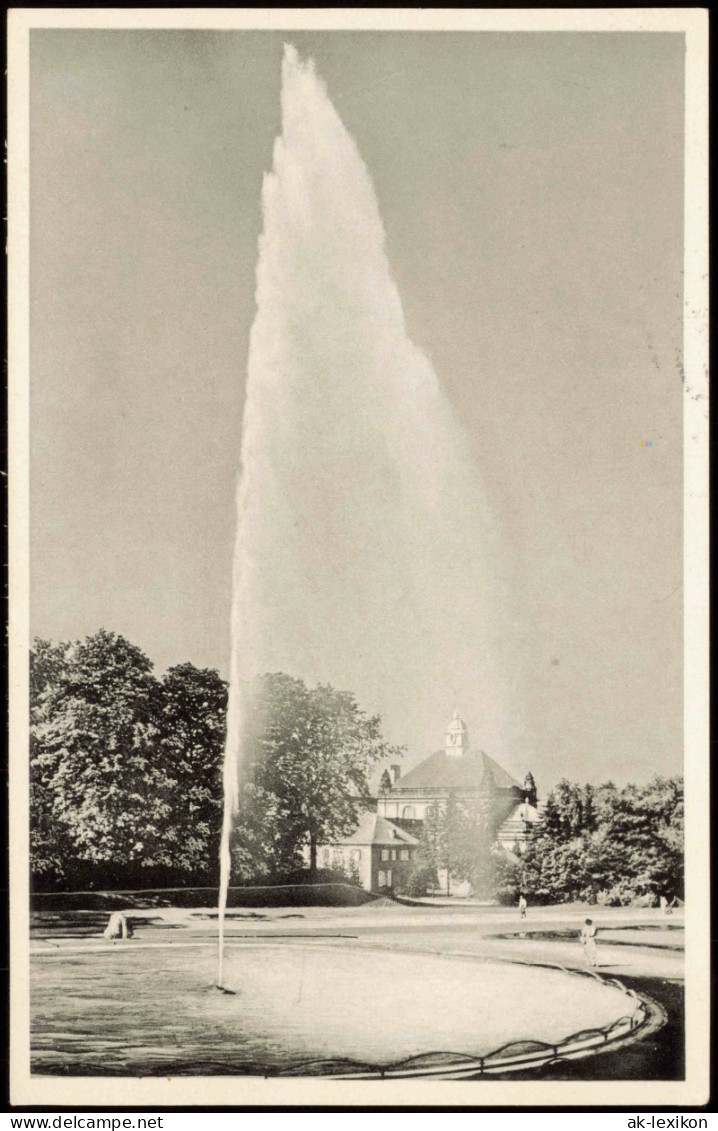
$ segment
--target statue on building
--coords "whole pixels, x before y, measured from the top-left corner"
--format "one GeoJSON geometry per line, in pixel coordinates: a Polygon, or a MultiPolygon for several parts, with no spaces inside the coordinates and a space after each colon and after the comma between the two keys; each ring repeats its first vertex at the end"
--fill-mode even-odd
{"type": "Polygon", "coordinates": [[[526,803],[536,807],[537,799],[537,791],[534,777],[530,771],[526,775],[524,781],[524,790],[526,803]]]}
{"type": "Polygon", "coordinates": [[[445,741],[445,752],[448,757],[461,757],[469,748],[468,730],[465,724],[460,717],[458,711],[455,711],[452,718],[448,723],[445,741]]]}

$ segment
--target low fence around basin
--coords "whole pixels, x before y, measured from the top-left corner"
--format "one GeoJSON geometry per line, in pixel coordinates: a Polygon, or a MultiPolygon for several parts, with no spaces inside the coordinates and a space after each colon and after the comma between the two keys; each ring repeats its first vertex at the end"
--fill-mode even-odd
{"type": "Polygon", "coordinates": [[[555,1043],[529,1039],[510,1042],[487,1054],[480,1056],[450,1051],[439,1051],[417,1055],[389,1065],[379,1066],[346,1059],[319,1059],[298,1063],[280,1072],[281,1076],[319,1075],[345,1079],[390,1079],[415,1077],[448,1079],[477,1078],[501,1073],[531,1070],[601,1052],[628,1038],[634,1038],[648,1025],[650,1014],[649,1006],[615,977],[604,978],[591,970],[572,970],[553,963],[517,963],[559,970],[570,976],[591,977],[606,985],[610,985],[621,990],[634,1008],[605,1027],[594,1027],[578,1031],[555,1043]]]}

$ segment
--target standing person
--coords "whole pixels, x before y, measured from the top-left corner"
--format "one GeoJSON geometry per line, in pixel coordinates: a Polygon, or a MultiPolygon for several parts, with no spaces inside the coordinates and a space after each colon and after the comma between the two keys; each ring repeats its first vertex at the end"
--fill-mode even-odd
{"type": "Polygon", "coordinates": [[[521,894],[518,903],[518,907],[520,914],[520,918],[526,918],[527,902],[523,894],[521,894]]]}
{"type": "Polygon", "coordinates": [[[665,916],[668,912],[668,903],[665,895],[660,895],[660,905],[661,913],[665,916]]]}
{"type": "Polygon", "coordinates": [[[597,929],[592,920],[587,918],[581,931],[580,938],[584,951],[585,960],[588,966],[595,967],[597,964],[597,946],[596,939],[597,929]]]}

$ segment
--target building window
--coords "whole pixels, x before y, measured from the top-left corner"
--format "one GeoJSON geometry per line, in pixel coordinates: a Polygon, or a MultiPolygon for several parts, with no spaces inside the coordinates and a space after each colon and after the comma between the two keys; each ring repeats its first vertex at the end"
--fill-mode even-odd
{"type": "Polygon", "coordinates": [[[392,872],[390,868],[387,872],[386,886],[391,887],[392,887],[392,872]]]}
{"type": "Polygon", "coordinates": [[[384,861],[388,861],[389,859],[389,850],[387,849],[382,849],[381,852],[381,860],[384,861]]]}
{"type": "Polygon", "coordinates": [[[436,816],[436,808],[432,805],[428,805],[425,812],[427,818],[432,818],[436,816]]]}
{"type": "Polygon", "coordinates": [[[404,806],[402,813],[403,818],[408,819],[415,819],[415,808],[412,806],[404,806]]]}
{"type": "Polygon", "coordinates": [[[386,874],[382,869],[378,873],[378,887],[386,887],[386,874]]]}
{"type": "Polygon", "coordinates": [[[391,858],[394,862],[397,858],[397,852],[395,849],[391,851],[391,858]]]}
{"type": "Polygon", "coordinates": [[[400,849],[400,860],[406,861],[410,859],[410,854],[408,849],[400,849]]]}
{"type": "Polygon", "coordinates": [[[330,863],[330,849],[326,848],[322,850],[322,855],[321,857],[323,865],[328,868],[330,863]]]}
{"type": "Polygon", "coordinates": [[[357,863],[361,862],[361,850],[357,849],[352,849],[350,852],[350,858],[352,862],[357,863]]]}

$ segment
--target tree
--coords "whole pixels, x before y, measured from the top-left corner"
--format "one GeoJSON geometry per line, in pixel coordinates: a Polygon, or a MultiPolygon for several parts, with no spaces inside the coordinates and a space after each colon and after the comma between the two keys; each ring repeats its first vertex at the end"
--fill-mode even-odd
{"type": "Polygon", "coordinates": [[[46,818],[51,820],[57,841],[72,852],[62,871],[71,880],[77,864],[102,865],[105,876],[119,875],[124,866],[150,864],[159,847],[159,830],[170,806],[156,786],[161,769],[153,758],[155,731],[152,718],[156,689],[151,663],[141,651],[123,638],[102,630],[84,642],[56,647],[37,641],[33,662],[31,774],[46,818]]]}
{"type": "Polygon", "coordinates": [[[164,804],[164,816],[158,831],[161,848],[159,856],[167,869],[181,878],[192,878],[193,882],[216,880],[222,813],[222,767],[226,726],[227,686],[215,670],[197,668],[189,662],[168,669],[156,689],[153,716],[156,733],[154,753],[162,772],[156,782],[164,804]]]}
{"type": "Polygon", "coordinates": [[[522,885],[523,873],[522,864],[520,858],[512,856],[499,844],[494,844],[491,849],[492,883],[493,894],[500,904],[508,905],[516,903],[523,889],[522,885]]]}
{"type": "Polygon", "coordinates": [[[64,879],[71,850],[66,828],[53,809],[52,781],[57,759],[47,756],[45,737],[53,712],[53,692],[62,677],[70,645],[66,643],[56,645],[49,641],[36,639],[30,655],[30,740],[29,744],[30,764],[30,866],[33,879],[42,883],[57,884],[64,879]]]}
{"type": "Polygon", "coordinates": [[[434,811],[425,820],[420,843],[420,851],[428,866],[436,871],[443,870],[447,872],[447,887],[450,893],[451,880],[468,881],[475,886],[483,886],[489,876],[491,839],[484,815],[475,803],[458,799],[451,790],[445,800],[434,807],[434,811]]]}
{"type": "Polygon", "coordinates": [[[566,841],[575,838],[584,830],[587,805],[587,800],[584,788],[563,778],[551,792],[547,801],[544,817],[544,829],[556,840],[566,841]]]}
{"type": "Polygon", "coordinates": [[[644,785],[629,784],[620,791],[613,787],[602,787],[596,791],[596,803],[601,822],[599,829],[606,843],[606,854],[614,866],[606,872],[603,889],[613,902],[628,902],[637,896],[656,902],[661,895],[683,897],[683,779],[656,777],[644,785]]]}
{"type": "Polygon", "coordinates": [[[657,777],[646,788],[644,802],[655,815],[653,830],[656,857],[653,866],[653,879],[663,894],[684,899],[684,804],[682,779],[657,777]]]}
{"type": "Polygon", "coordinates": [[[122,637],[103,630],[81,642],[59,644],[36,640],[31,656],[31,862],[34,879],[42,884],[137,884],[179,882],[202,883],[216,881],[222,802],[222,765],[228,690],[216,671],[183,664],[170,668],[158,682],[148,657],[122,637]]]}
{"type": "Polygon", "coordinates": [[[387,769],[384,769],[380,781],[379,789],[381,793],[385,793],[390,792],[392,785],[392,779],[387,769]]]}
{"type": "Polygon", "coordinates": [[[403,751],[386,743],[382,738],[380,716],[369,716],[358,707],[353,695],[322,684],[310,689],[300,680],[277,672],[259,677],[250,698],[245,729],[246,770],[243,802],[240,807],[239,840],[244,830],[261,838],[269,836],[268,854],[275,871],[288,871],[297,863],[302,847],[309,846],[311,876],[316,876],[318,843],[331,843],[349,834],[355,827],[362,809],[371,804],[368,775],[375,761],[400,756],[403,751]],[[271,833],[266,823],[258,832],[256,812],[252,814],[258,800],[271,807],[271,833]],[[254,804],[248,803],[251,792],[254,804]]]}

